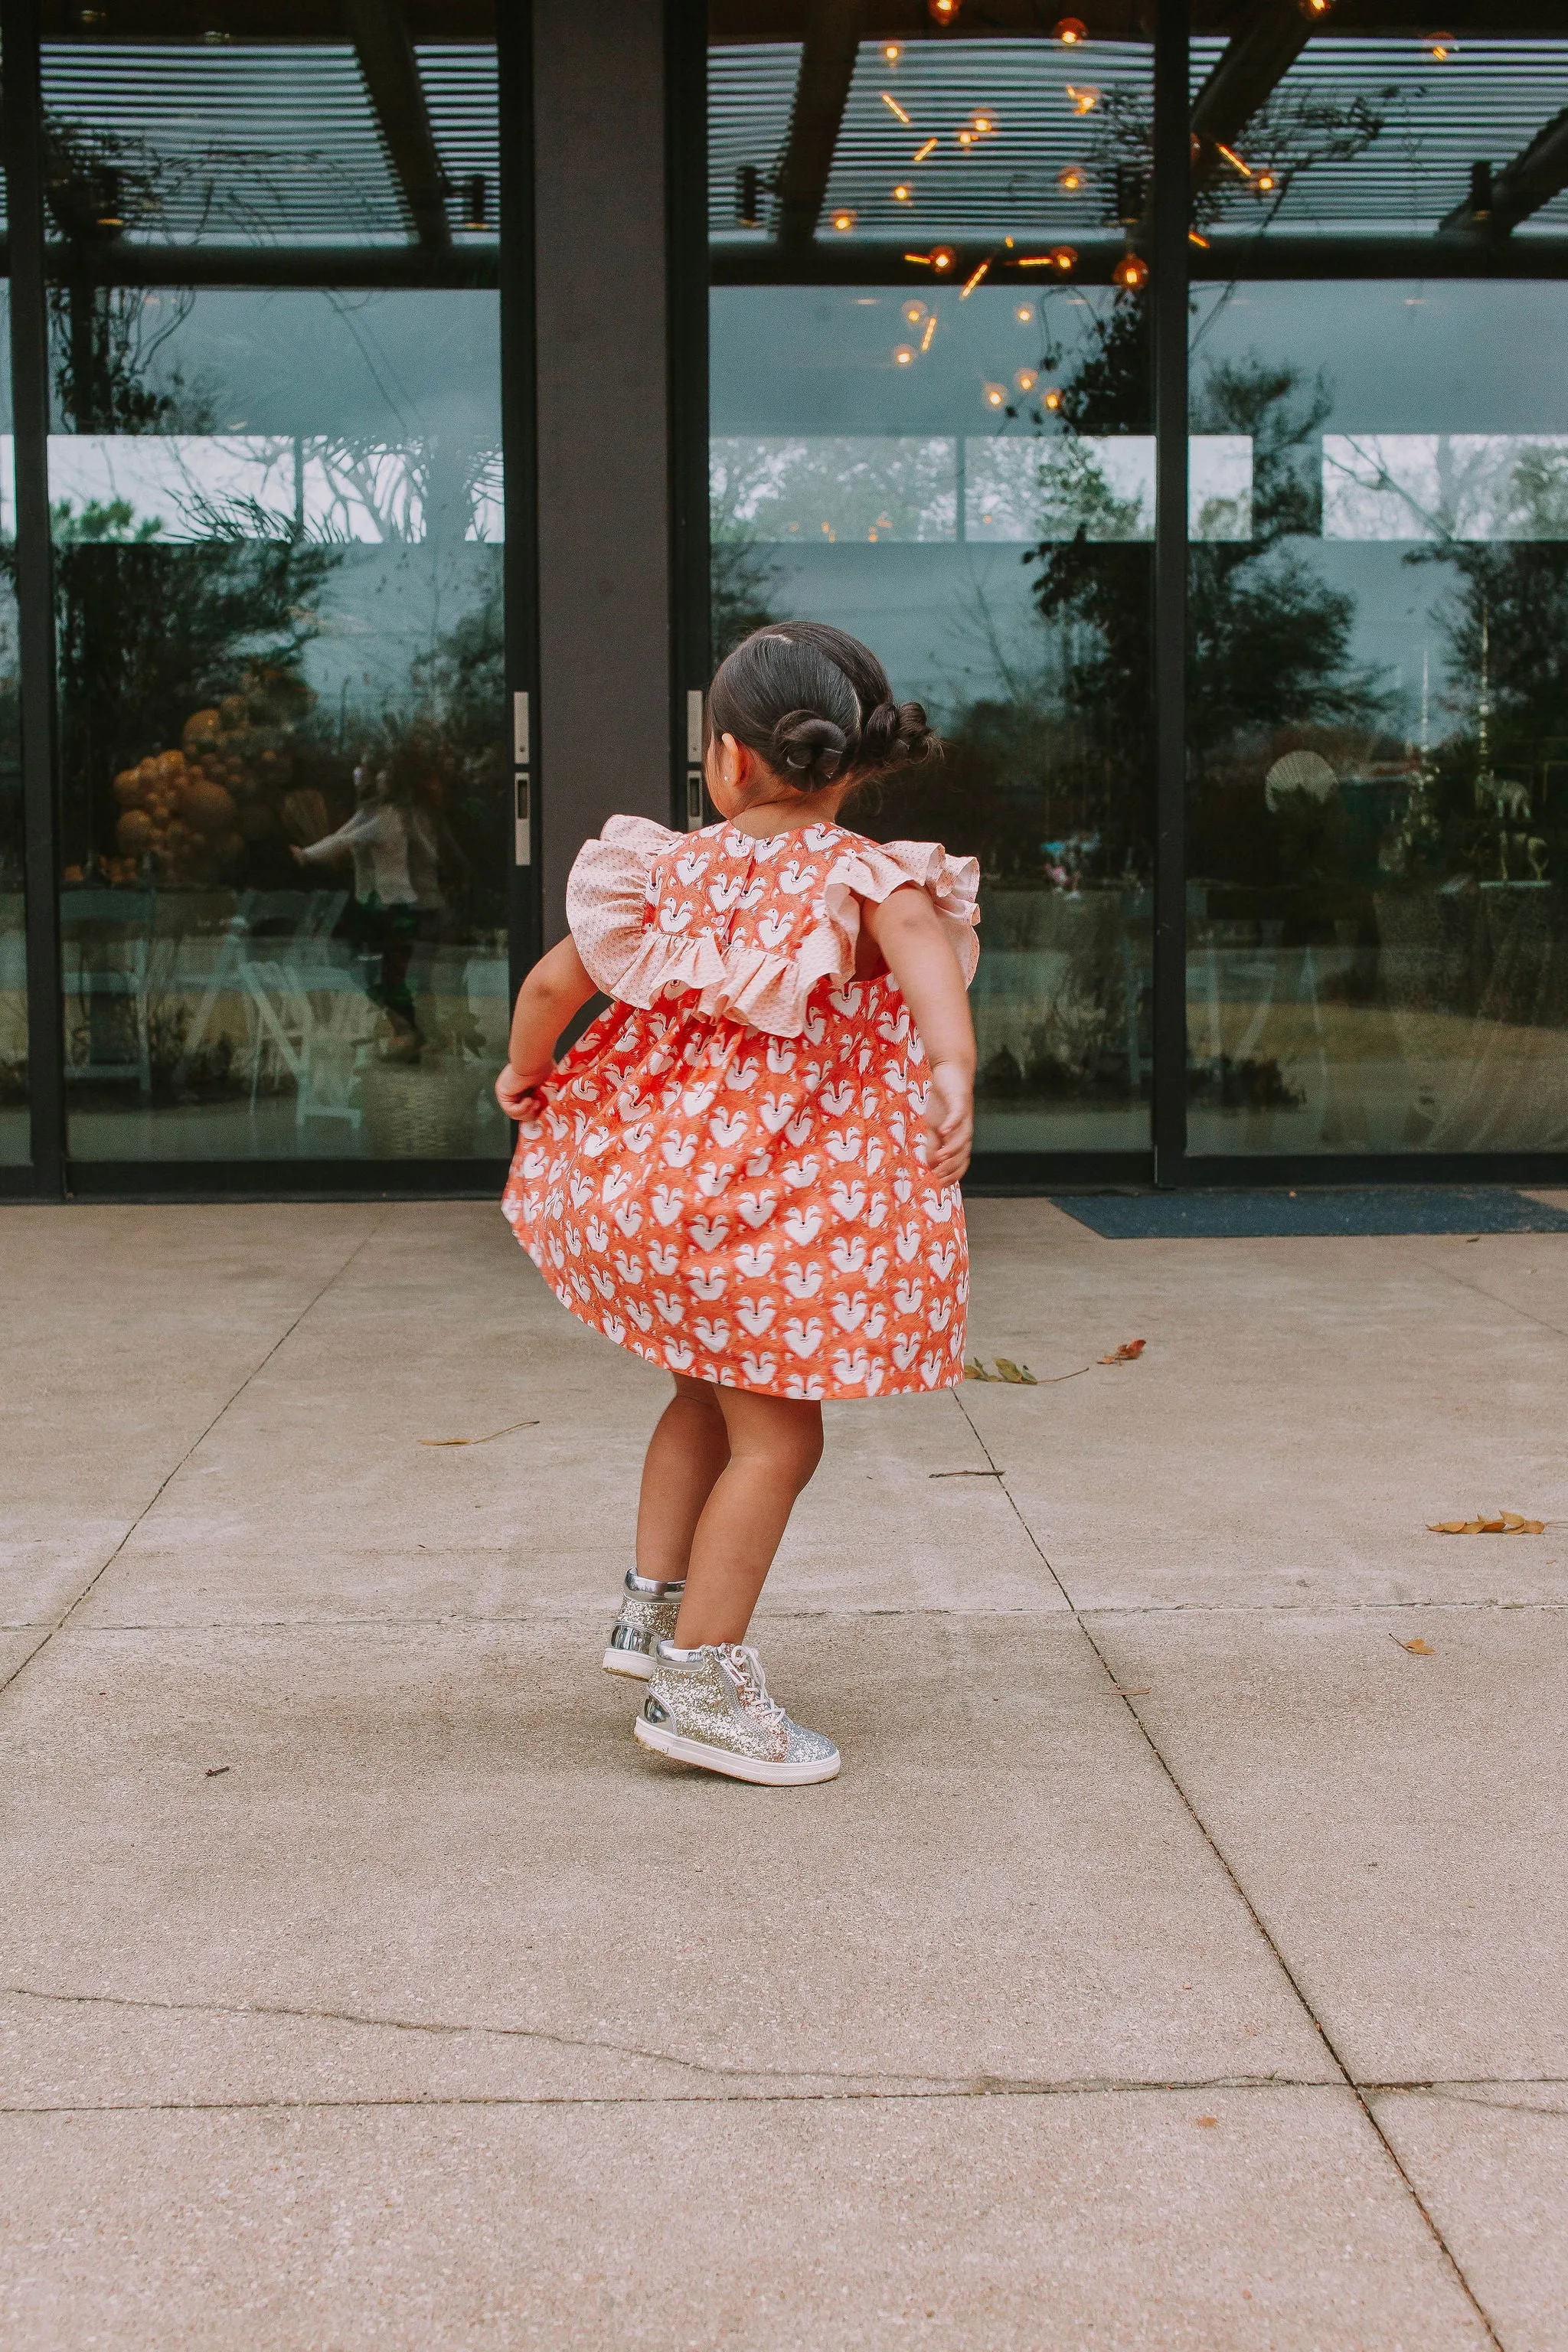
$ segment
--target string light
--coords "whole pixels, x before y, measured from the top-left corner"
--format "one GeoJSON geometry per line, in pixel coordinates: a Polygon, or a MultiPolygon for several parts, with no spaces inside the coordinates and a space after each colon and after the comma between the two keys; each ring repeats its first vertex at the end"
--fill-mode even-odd
{"type": "Polygon", "coordinates": [[[894,97],[889,91],[882,91],[879,93],[881,100],[901,124],[907,127],[911,124],[911,117],[894,97]]]}
{"type": "Polygon", "coordinates": [[[1245,180],[1250,182],[1253,176],[1252,168],[1233,149],[1222,142],[1215,141],[1216,151],[1245,180]]]}
{"type": "Polygon", "coordinates": [[[950,246],[940,245],[932,248],[928,257],[930,266],[938,273],[947,273],[956,266],[957,255],[950,246]]]}
{"type": "Polygon", "coordinates": [[[965,300],[985,277],[990,268],[990,258],[983,259],[962,289],[960,299],[965,300]]]}
{"type": "Polygon", "coordinates": [[[1112,271],[1112,282],[1126,290],[1139,290],[1145,285],[1150,275],[1148,264],[1137,254],[1130,252],[1120,258],[1112,271]]]}
{"type": "Polygon", "coordinates": [[[984,389],[986,404],[994,409],[1003,407],[1006,402],[1006,392],[1005,387],[999,383],[986,383],[984,389]]]}
{"type": "Polygon", "coordinates": [[[936,150],[940,143],[939,138],[933,134],[925,141],[917,150],[910,160],[913,164],[918,164],[928,159],[936,150]]]}
{"type": "Polygon", "coordinates": [[[1334,0],[1298,0],[1299,12],[1310,22],[1320,21],[1329,14],[1334,0]]]}
{"type": "Polygon", "coordinates": [[[917,327],[927,315],[927,307],[921,299],[911,299],[903,306],[902,315],[906,322],[912,327],[917,327]]]}
{"type": "Polygon", "coordinates": [[[1277,184],[1273,173],[1264,170],[1257,175],[1254,185],[1258,194],[1267,194],[1274,191],[1277,184]]]}
{"type": "Polygon", "coordinates": [[[994,119],[987,113],[978,112],[972,118],[972,127],[976,135],[983,137],[994,135],[996,128],[994,119]]]}
{"type": "Polygon", "coordinates": [[[901,203],[912,202],[913,189],[906,183],[899,183],[892,188],[891,194],[894,201],[901,203]]]}
{"type": "Polygon", "coordinates": [[[1016,389],[1022,394],[1026,394],[1033,390],[1038,379],[1036,371],[1026,368],[1016,371],[1014,380],[1016,389]]]}
{"type": "Polygon", "coordinates": [[[1062,405],[1063,394],[1059,388],[1050,387],[1042,395],[1044,406],[1052,413],[1059,411],[1062,405]]]}
{"type": "Polygon", "coordinates": [[[1188,232],[1189,242],[1201,249],[1208,250],[1210,247],[1210,239],[1196,230],[1190,228],[1188,232]]]}
{"type": "Polygon", "coordinates": [[[847,233],[853,230],[857,225],[858,215],[853,209],[843,208],[834,212],[831,217],[831,224],[836,232],[847,233]]]}
{"type": "Polygon", "coordinates": [[[967,149],[974,143],[974,132],[967,127],[959,131],[956,135],[956,142],[960,148],[967,149]]]}
{"type": "Polygon", "coordinates": [[[1026,324],[1033,323],[1034,311],[1031,306],[1026,304],[1018,306],[1014,313],[1018,322],[1026,324]]]}
{"type": "Polygon", "coordinates": [[[1067,244],[1052,249],[1049,258],[1054,267],[1064,273],[1076,267],[1079,257],[1078,250],[1067,244]]]}
{"type": "Polygon", "coordinates": [[[1098,88],[1090,86],[1076,86],[1065,85],[1065,95],[1077,115],[1083,116],[1093,110],[1099,105],[1101,93],[1098,88]]]}
{"type": "Polygon", "coordinates": [[[1054,28],[1054,36],[1063,46],[1071,47],[1080,43],[1087,37],[1087,27],[1081,20],[1072,16],[1066,16],[1059,20],[1054,28]]]}
{"type": "Polygon", "coordinates": [[[882,53],[886,63],[890,68],[896,69],[901,58],[903,52],[901,45],[896,42],[890,42],[884,45],[882,53]]]}
{"type": "Polygon", "coordinates": [[[922,354],[929,352],[937,328],[937,319],[934,312],[928,320],[921,341],[920,348],[922,354]]]}
{"type": "Polygon", "coordinates": [[[1086,174],[1082,167],[1073,164],[1065,168],[1058,175],[1058,188],[1069,194],[1078,193],[1084,186],[1086,174]]]}
{"type": "Polygon", "coordinates": [[[958,16],[963,0],[928,0],[928,12],[934,22],[942,26],[950,26],[958,16]]]}
{"type": "Polygon", "coordinates": [[[912,364],[916,355],[912,347],[907,344],[900,344],[895,348],[893,354],[895,363],[900,367],[907,367],[912,364]]]}
{"type": "Polygon", "coordinates": [[[1428,55],[1434,62],[1441,63],[1449,61],[1458,54],[1458,46],[1451,35],[1445,33],[1436,33],[1426,37],[1424,44],[1428,55]]]}

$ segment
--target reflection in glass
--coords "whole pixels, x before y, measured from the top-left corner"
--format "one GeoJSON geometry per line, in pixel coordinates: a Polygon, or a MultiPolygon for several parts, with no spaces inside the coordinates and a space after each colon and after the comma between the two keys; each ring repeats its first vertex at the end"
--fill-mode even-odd
{"type": "MultiPolygon", "coordinates": [[[[354,49],[340,41],[223,47],[82,40],[49,49],[52,229],[61,257],[50,295],[54,417],[48,464],[56,565],[62,784],[62,925],[69,1150],[79,1160],[499,1156],[505,1134],[488,1087],[506,1027],[507,913],[500,557],[502,521],[497,299],[443,260],[470,235],[495,238],[483,168],[423,191],[407,158],[419,138],[384,139],[354,49]],[[314,244],[405,246],[416,231],[435,282],[343,292],[289,287],[314,244]],[[211,239],[259,249],[233,289],[181,287],[179,253],[211,239]],[[148,245],[162,248],[169,282],[140,283],[148,245]]],[[[427,132],[470,163],[488,97],[493,174],[493,51],[479,43],[415,52],[427,132]]]]}
{"type": "MultiPolygon", "coordinates": [[[[900,693],[926,702],[946,740],[942,768],[856,802],[850,819],[880,837],[931,835],[982,860],[982,962],[971,999],[979,1039],[981,1150],[1147,1150],[1150,1072],[1151,801],[1150,610],[1153,469],[1145,296],[1110,282],[1142,206],[1150,116],[1150,51],[1139,41],[932,37],[862,43],[852,61],[825,180],[808,181],[821,82],[796,44],[736,34],[746,12],[729,5],[710,55],[711,614],[716,656],[763,621],[809,614],[847,627],[877,647],[900,693]]],[[[1219,538],[1247,529],[1250,457],[1246,436],[1222,432],[1194,446],[1194,529],[1219,538]]]]}
{"type": "Polygon", "coordinates": [[[9,287],[0,280],[0,1165],[26,1165],[31,1158],[29,1107],[24,824],[20,748],[12,438],[10,429],[9,287]]]}
{"type": "MultiPolygon", "coordinates": [[[[1197,219],[1216,234],[1248,217],[1268,239],[1306,249],[1324,228],[1431,236],[1433,275],[1283,282],[1213,279],[1194,289],[1191,392],[1194,428],[1251,438],[1250,536],[1192,548],[1188,936],[1189,1148],[1197,1152],[1463,1152],[1563,1149],[1568,1133],[1568,287],[1447,271],[1443,239],[1515,236],[1522,248],[1568,219],[1568,199],[1504,168],[1568,99],[1568,41],[1510,42],[1500,11],[1497,35],[1438,62],[1413,35],[1376,39],[1315,35],[1235,146],[1253,172],[1270,158],[1279,185],[1261,201],[1233,169],[1198,179],[1197,219]],[[1479,180],[1472,159],[1490,152],[1498,165],[1479,180]]],[[[1195,89],[1222,48],[1197,44],[1195,89]]]]}

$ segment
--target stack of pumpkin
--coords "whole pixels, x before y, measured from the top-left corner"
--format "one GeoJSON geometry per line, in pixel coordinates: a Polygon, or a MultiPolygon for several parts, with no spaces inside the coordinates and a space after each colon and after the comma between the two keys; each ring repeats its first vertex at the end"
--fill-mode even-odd
{"type": "Polygon", "coordinates": [[[249,845],[277,838],[292,766],[289,752],[277,740],[279,730],[253,724],[245,697],[237,695],[193,714],[183,730],[181,748],[151,754],[114,777],[113,791],[121,811],[116,828],[117,845],[125,858],[151,870],[167,887],[206,887],[235,874],[249,845]]]}

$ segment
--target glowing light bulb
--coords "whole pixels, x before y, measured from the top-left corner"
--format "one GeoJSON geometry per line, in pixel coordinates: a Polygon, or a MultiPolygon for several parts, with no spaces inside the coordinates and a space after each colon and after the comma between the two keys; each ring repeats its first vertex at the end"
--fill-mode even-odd
{"type": "Polygon", "coordinates": [[[1016,387],[1021,394],[1026,394],[1033,390],[1038,380],[1037,373],[1032,370],[1026,368],[1016,371],[1014,380],[1016,387]]]}
{"type": "Polygon", "coordinates": [[[1060,410],[1063,401],[1063,393],[1058,387],[1049,387],[1042,395],[1044,406],[1049,411],[1055,413],[1060,410]]]}
{"type": "Polygon", "coordinates": [[[1434,33],[1425,37],[1424,45],[1428,55],[1434,62],[1441,63],[1451,61],[1458,53],[1458,45],[1450,34],[1444,33],[1434,33]]]}
{"type": "Polygon", "coordinates": [[[923,142],[911,157],[911,163],[918,164],[928,159],[938,148],[940,141],[936,135],[932,135],[923,142]]]}
{"type": "Polygon", "coordinates": [[[893,354],[895,363],[900,367],[907,367],[912,365],[916,355],[912,347],[907,344],[900,344],[895,348],[893,354]]]}
{"type": "Polygon", "coordinates": [[[1277,184],[1274,175],[1266,170],[1258,173],[1253,184],[1258,193],[1265,194],[1272,192],[1277,184]]]}
{"type": "Polygon", "coordinates": [[[902,46],[896,42],[889,42],[884,45],[882,53],[886,63],[889,68],[896,68],[900,62],[903,54],[902,46]]]}
{"type": "Polygon", "coordinates": [[[994,409],[999,409],[1006,404],[1006,392],[1005,387],[999,383],[986,383],[984,388],[984,398],[987,405],[994,409]]]}
{"type": "Polygon", "coordinates": [[[919,325],[927,314],[927,306],[920,299],[911,299],[903,306],[902,315],[906,322],[912,327],[919,325]]]}
{"type": "Polygon", "coordinates": [[[1030,305],[1017,305],[1015,314],[1016,320],[1021,323],[1026,324],[1033,323],[1034,312],[1030,305]]]}
{"type": "Polygon", "coordinates": [[[1119,260],[1112,270],[1112,280],[1119,287],[1131,290],[1138,290],[1145,285],[1150,274],[1148,265],[1140,255],[1129,252],[1119,260]]]}
{"type": "Polygon", "coordinates": [[[976,135],[984,137],[994,134],[996,127],[994,118],[985,112],[978,112],[972,119],[972,127],[976,135]]]}
{"type": "Polygon", "coordinates": [[[929,352],[937,327],[937,319],[933,312],[927,321],[920,347],[921,354],[929,352]]]}
{"type": "Polygon", "coordinates": [[[962,0],[928,0],[928,12],[934,22],[942,26],[950,26],[959,16],[962,0]]]}
{"type": "Polygon", "coordinates": [[[889,109],[899,121],[906,126],[910,125],[911,118],[900,102],[888,91],[879,92],[881,100],[889,109]]]}
{"type": "Polygon", "coordinates": [[[1334,0],[1298,0],[1299,12],[1310,22],[1320,21],[1329,14],[1334,0]]]}
{"type": "Polygon", "coordinates": [[[967,149],[974,143],[974,133],[970,128],[960,129],[956,135],[956,141],[959,147],[967,149]]]}
{"type": "Polygon", "coordinates": [[[952,247],[940,245],[932,248],[929,257],[930,265],[933,270],[942,273],[951,272],[956,264],[956,254],[952,247]]]}
{"type": "Polygon", "coordinates": [[[1074,164],[1065,168],[1058,175],[1058,186],[1063,192],[1071,194],[1079,192],[1084,187],[1086,175],[1082,167],[1074,164]]]}
{"type": "Polygon", "coordinates": [[[1058,21],[1054,29],[1055,37],[1063,46],[1071,47],[1080,43],[1087,37],[1087,28],[1082,21],[1073,16],[1065,16],[1058,21]]]}
{"type": "Polygon", "coordinates": [[[1075,267],[1079,259],[1078,250],[1069,245],[1063,245],[1052,249],[1049,258],[1051,265],[1063,273],[1069,271],[1075,267]]]}
{"type": "Polygon", "coordinates": [[[858,215],[853,209],[842,208],[834,212],[831,216],[831,224],[836,232],[847,233],[853,230],[857,224],[858,215]]]}
{"type": "Polygon", "coordinates": [[[906,204],[912,201],[914,193],[912,188],[908,183],[900,183],[894,185],[891,191],[891,194],[894,201],[906,204]]]}
{"type": "Polygon", "coordinates": [[[1080,116],[1086,115],[1099,106],[1101,93],[1097,87],[1065,85],[1065,94],[1075,113],[1080,116]]]}

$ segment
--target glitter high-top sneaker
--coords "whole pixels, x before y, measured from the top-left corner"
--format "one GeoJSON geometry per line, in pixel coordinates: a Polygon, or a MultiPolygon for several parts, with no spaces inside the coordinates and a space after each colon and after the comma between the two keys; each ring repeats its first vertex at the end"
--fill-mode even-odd
{"type": "Polygon", "coordinates": [[[797,1726],[768,1694],[762,1664],[754,1648],[736,1643],[685,1650],[661,1639],[654,1657],[648,1694],[633,1728],[638,1741],[671,1759],[754,1783],[790,1786],[826,1781],[839,1773],[840,1753],[826,1737],[797,1726]]]}
{"type": "Polygon", "coordinates": [[[647,1680],[653,1669],[653,1654],[657,1641],[672,1636],[685,1585],[684,1580],[666,1581],[645,1579],[629,1570],[626,1574],[624,1596],[602,1662],[606,1672],[647,1680]]]}

